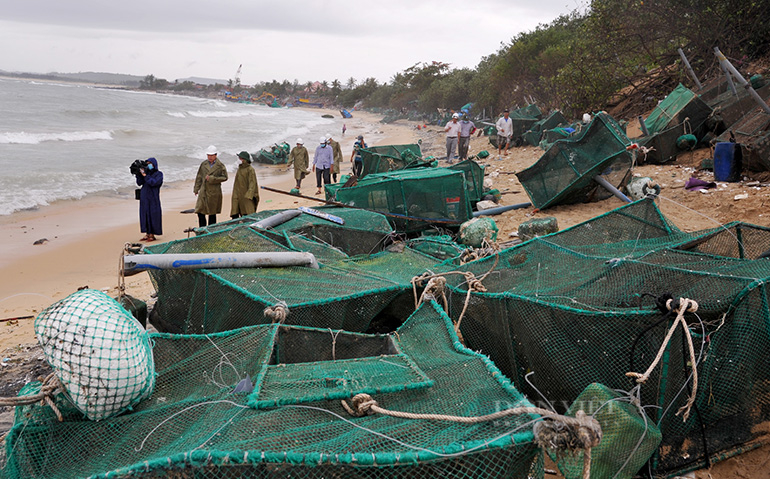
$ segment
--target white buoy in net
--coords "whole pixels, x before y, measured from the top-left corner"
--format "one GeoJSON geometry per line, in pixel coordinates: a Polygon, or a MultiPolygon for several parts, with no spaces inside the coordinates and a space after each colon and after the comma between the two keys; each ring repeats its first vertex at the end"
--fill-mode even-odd
{"type": "Polygon", "coordinates": [[[148,334],[138,321],[119,304],[100,290],[85,289],[77,292],[43,310],[35,320],[35,333],[47,360],[55,372],[71,402],[91,420],[100,420],[117,415],[131,408],[152,393],[155,373],[151,346],[148,334]]]}

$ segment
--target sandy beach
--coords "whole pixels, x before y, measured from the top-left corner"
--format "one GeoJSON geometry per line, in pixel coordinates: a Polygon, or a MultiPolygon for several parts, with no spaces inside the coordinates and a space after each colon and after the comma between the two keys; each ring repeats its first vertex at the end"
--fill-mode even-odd
{"type": "MultiPolygon", "coordinates": [[[[24,211],[0,217],[0,242],[3,246],[3,253],[0,257],[0,319],[27,317],[32,318],[0,322],[0,351],[36,342],[33,329],[34,316],[44,308],[84,286],[102,290],[111,295],[117,295],[119,259],[126,243],[136,243],[141,237],[138,221],[138,202],[128,192],[121,194],[107,193],[100,195],[92,195],[80,200],[59,201],[32,211],[24,211]],[[39,244],[33,244],[39,240],[46,240],[39,244]]],[[[307,109],[319,115],[332,114],[337,118],[334,131],[330,131],[341,145],[345,162],[341,170],[343,174],[350,171],[349,160],[355,138],[362,133],[370,146],[413,143],[419,139],[414,128],[404,124],[390,125],[379,123],[381,116],[356,111],[354,118],[343,120],[335,110],[307,109]],[[340,135],[343,122],[347,129],[345,136],[340,135]]],[[[192,192],[193,181],[164,184],[161,193],[164,233],[158,241],[165,242],[187,237],[186,229],[197,226],[197,215],[180,213],[194,207],[196,199],[192,192]]],[[[254,163],[261,185],[287,191],[294,186],[293,174],[283,165],[268,166],[254,163]]],[[[259,210],[292,208],[300,205],[315,206],[322,204],[311,200],[260,190],[259,210]]],[[[126,293],[146,300],[154,290],[146,273],[126,278],[126,293]]],[[[229,219],[232,180],[223,184],[223,212],[217,217],[221,221],[229,219]]],[[[303,180],[302,194],[312,195],[315,189],[315,176],[303,180]]],[[[305,144],[312,158],[316,141],[306,137],[305,144]]]]}

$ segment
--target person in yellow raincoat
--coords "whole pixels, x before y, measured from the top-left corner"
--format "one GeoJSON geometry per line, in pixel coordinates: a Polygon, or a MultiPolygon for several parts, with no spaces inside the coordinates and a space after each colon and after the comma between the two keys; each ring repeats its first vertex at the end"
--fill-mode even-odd
{"type": "Polygon", "coordinates": [[[334,183],[337,183],[338,174],[340,173],[340,165],[342,161],[342,153],[340,143],[333,140],[331,134],[327,134],[327,141],[330,147],[332,148],[334,161],[333,163],[331,172],[334,183]]]}
{"type": "Polygon", "coordinates": [[[251,156],[247,151],[242,151],[236,156],[241,160],[234,180],[233,187],[230,217],[234,219],[250,214],[255,213],[259,202],[259,188],[255,171],[251,164],[252,161],[251,156]]]}
{"type": "Polygon", "coordinates": [[[217,157],[218,152],[215,146],[211,145],[206,149],[207,160],[202,162],[197,173],[193,190],[195,195],[198,196],[194,212],[197,213],[200,227],[204,227],[207,225],[206,216],[208,216],[208,226],[216,223],[216,215],[221,212],[222,206],[222,195],[221,184],[229,178],[225,167],[217,157]]]}
{"type": "Polygon", "coordinates": [[[287,166],[291,166],[293,163],[294,171],[294,177],[296,181],[296,188],[299,190],[302,180],[311,172],[308,170],[309,164],[309,154],[303,143],[303,139],[299,138],[296,141],[296,146],[291,151],[288,159],[287,166]]]}

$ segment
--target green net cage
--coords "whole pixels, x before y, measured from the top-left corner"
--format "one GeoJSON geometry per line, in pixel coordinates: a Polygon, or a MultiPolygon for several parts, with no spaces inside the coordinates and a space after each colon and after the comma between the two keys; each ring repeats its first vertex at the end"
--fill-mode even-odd
{"type": "Polygon", "coordinates": [[[767,442],[766,427],[770,412],[770,371],[765,356],[770,344],[770,296],[767,285],[770,278],[770,228],[734,222],[711,230],[684,233],[667,221],[652,200],[641,200],[566,230],[531,240],[486,259],[453,268],[482,278],[486,291],[468,291],[466,276],[446,275],[451,289],[449,315],[456,321],[464,310],[461,331],[468,347],[486,354],[530,398],[546,397],[557,409],[569,407],[589,384],[597,382],[617,391],[630,391],[637,385],[625,373],[645,371],[662,347],[662,362],[639,389],[639,401],[662,434],[662,442],[645,470],[659,478],[696,469],[767,442]],[[665,298],[688,298],[698,302],[698,312],[685,314],[689,333],[674,328],[669,342],[664,341],[676,315],[665,313],[665,298]],[[693,394],[694,401],[687,419],[677,412],[693,394]],[[695,361],[688,354],[687,335],[693,340],[695,361]],[[697,392],[693,383],[692,364],[696,365],[698,376],[697,392]]]}
{"type": "Polygon", "coordinates": [[[553,129],[568,122],[560,111],[556,110],[551,113],[546,118],[539,121],[532,125],[532,127],[523,134],[522,137],[525,142],[533,146],[538,146],[540,142],[545,130],[553,129]]]}
{"type": "Polygon", "coordinates": [[[339,202],[358,208],[385,213],[397,232],[412,232],[426,229],[432,224],[444,224],[450,227],[457,227],[472,216],[470,192],[475,196],[479,194],[480,179],[483,188],[483,170],[474,162],[452,168],[413,168],[385,173],[369,174],[354,186],[340,187],[333,185],[326,185],[327,198],[334,197],[339,202]]]}
{"type": "Polygon", "coordinates": [[[676,140],[681,136],[687,134],[694,134],[698,139],[702,138],[706,130],[706,121],[712,113],[712,108],[697,95],[680,83],[653,111],[644,123],[648,131],[649,135],[638,140],[639,145],[652,149],[641,160],[652,163],[662,163],[673,160],[682,151],[677,147],[676,140]]]}
{"type": "MultiPolygon", "coordinates": [[[[533,441],[533,424],[539,416],[524,415],[473,424],[392,417],[376,414],[353,417],[339,403],[353,394],[368,393],[384,408],[402,412],[479,416],[506,408],[532,405],[497,369],[489,359],[460,345],[449,319],[434,302],[424,303],[393,335],[372,335],[274,324],[205,335],[151,334],[157,377],[154,394],[137,405],[132,412],[98,422],[87,420],[62,397],[57,399],[64,420],[59,423],[49,407],[37,404],[17,408],[14,425],[6,441],[7,460],[1,472],[9,479],[48,478],[223,478],[246,477],[273,478],[543,478],[543,454],[533,441]]],[[[41,387],[38,382],[28,384],[20,394],[33,394],[41,387]]]]}
{"type": "Polygon", "coordinates": [[[375,146],[360,150],[363,163],[361,178],[373,173],[381,173],[404,169],[418,165],[422,165],[426,162],[422,158],[422,152],[419,144],[406,144],[404,145],[391,145],[375,146]]]}
{"type": "Polygon", "coordinates": [[[600,175],[616,188],[622,188],[629,177],[633,161],[632,156],[626,149],[631,143],[615,120],[605,113],[599,113],[577,137],[556,141],[534,165],[518,173],[517,176],[536,208],[544,209],[552,205],[591,201],[606,198],[611,194],[594,180],[595,176],[600,175]]]}

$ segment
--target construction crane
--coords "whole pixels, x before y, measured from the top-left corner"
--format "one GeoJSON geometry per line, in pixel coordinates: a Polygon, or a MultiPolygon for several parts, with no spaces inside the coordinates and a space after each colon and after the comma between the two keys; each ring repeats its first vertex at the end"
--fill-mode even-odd
{"type": "Polygon", "coordinates": [[[241,83],[240,78],[241,74],[242,64],[240,64],[237,70],[234,80],[234,86],[239,87],[241,83]]]}

